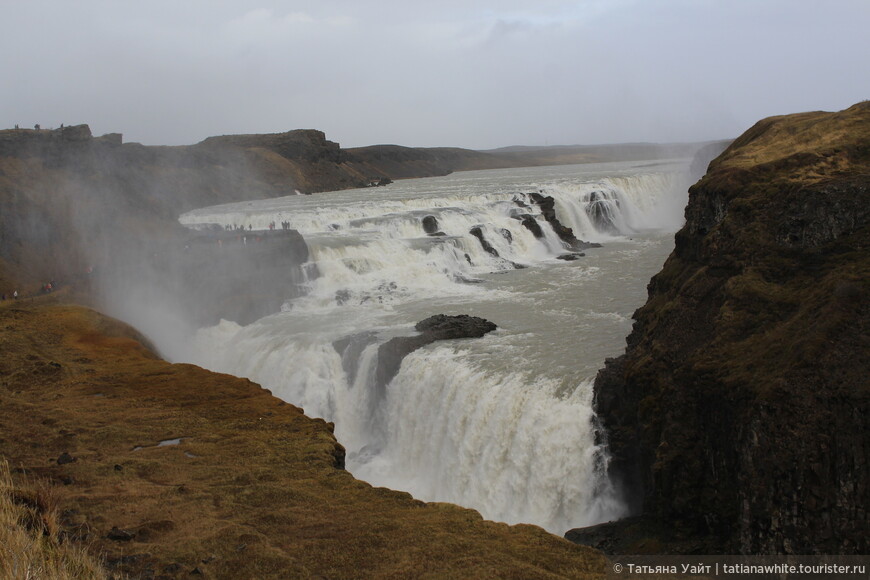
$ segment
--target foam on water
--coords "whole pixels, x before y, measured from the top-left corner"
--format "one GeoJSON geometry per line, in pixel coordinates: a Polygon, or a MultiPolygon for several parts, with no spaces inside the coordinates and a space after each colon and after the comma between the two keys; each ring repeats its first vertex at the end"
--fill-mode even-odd
{"type": "Polygon", "coordinates": [[[591,422],[591,384],[584,383],[565,396],[559,396],[559,384],[554,380],[521,372],[500,372],[477,365],[469,352],[445,345],[412,353],[389,387],[384,419],[388,436],[373,458],[349,456],[349,467],[361,478],[409,491],[423,500],[447,501],[476,508],[489,518],[510,523],[534,522],[548,529],[564,531],[573,526],[619,515],[620,507],[600,470],[591,422]]]}

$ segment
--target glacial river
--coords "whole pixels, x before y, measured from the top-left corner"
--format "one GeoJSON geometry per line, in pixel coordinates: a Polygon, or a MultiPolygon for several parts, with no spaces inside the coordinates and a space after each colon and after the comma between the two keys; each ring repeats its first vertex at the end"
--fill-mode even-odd
{"type": "Polygon", "coordinates": [[[633,311],[646,301],[646,286],[673,247],[673,234],[681,224],[687,195],[686,162],[630,162],[467,172],[442,177],[400,181],[388,186],[216,206],[185,213],[179,220],[188,227],[227,224],[263,229],[286,221],[303,235],[310,250],[304,296],[288,301],[280,312],[243,327],[228,321],[198,331],[187,359],[210,369],[250,378],[310,414],[336,423],[336,437],[347,449],[347,468],[357,477],[375,485],[404,490],[425,501],[446,501],[477,509],[486,519],[537,524],[555,533],[619,517],[623,506],[604,475],[591,424],[592,380],[606,358],[622,354],[633,311]],[[437,313],[477,315],[496,323],[499,329],[482,338],[437,342],[408,355],[384,393],[373,386],[378,345],[394,336],[412,334],[415,322],[437,313]],[[555,199],[557,217],[581,239],[603,244],[573,262],[556,258],[568,253],[527,193],[540,192],[555,199]],[[535,215],[544,235],[539,237],[522,225],[522,214],[535,215]],[[435,217],[440,235],[426,235],[422,223],[427,216],[435,217]],[[487,252],[470,230],[477,226],[495,252],[487,252]]]}

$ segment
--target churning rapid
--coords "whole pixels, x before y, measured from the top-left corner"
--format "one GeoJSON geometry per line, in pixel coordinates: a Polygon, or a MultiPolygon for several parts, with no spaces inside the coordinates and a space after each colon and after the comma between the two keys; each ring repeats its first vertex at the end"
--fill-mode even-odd
{"type": "Polygon", "coordinates": [[[477,509],[488,519],[537,524],[555,533],[619,517],[622,505],[602,472],[604,465],[592,430],[592,380],[606,357],[621,353],[633,310],[644,302],[646,284],[672,248],[672,234],[681,223],[687,188],[684,162],[585,165],[468,172],[443,177],[405,181],[381,187],[218,206],[189,212],[179,219],[187,227],[203,228],[212,223],[265,231],[272,223],[300,231],[311,254],[300,278],[301,295],[285,303],[282,311],[243,327],[228,321],[200,330],[186,359],[214,370],[250,378],[311,415],[335,422],[337,439],[347,448],[347,467],[355,476],[374,484],[408,491],[421,500],[450,502],[477,509]],[[438,313],[476,315],[497,323],[499,329],[482,338],[436,342],[406,355],[396,376],[383,388],[375,388],[378,346],[393,336],[414,334],[414,323],[438,313]],[[603,244],[576,258],[541,214],[530,193],[554,197],[557,218],[581,239],[603,244]]]}

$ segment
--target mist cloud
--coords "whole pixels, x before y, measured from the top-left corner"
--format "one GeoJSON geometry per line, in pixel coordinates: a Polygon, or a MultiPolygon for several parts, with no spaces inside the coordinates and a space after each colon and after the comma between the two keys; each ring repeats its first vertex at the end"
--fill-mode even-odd
{"type": "Polygon", "coordinates": [[[870,19],[870,4],[863,0],[803,1],[702,0],[497,2],[490,0],[413,3],[384,0],[369,2],[194,1],[135,4],[90,0],[76,2],[35,0],[7,4],[0,56],[6,80],[0,103],[0,122],[5,127],[89,123],[95,133],[125,132],[125,139],[150,144],[187,144],[215,134],[275,132],[299,128],[319,128],[344,146],[393,143],[416,146],[450,145],[481,148],[510,145],[702,140],[736,136],[760,117],[805,110],[837,110],[870,96],[870,80],[862,72],[870,46],[864,26],[870,19]]]}

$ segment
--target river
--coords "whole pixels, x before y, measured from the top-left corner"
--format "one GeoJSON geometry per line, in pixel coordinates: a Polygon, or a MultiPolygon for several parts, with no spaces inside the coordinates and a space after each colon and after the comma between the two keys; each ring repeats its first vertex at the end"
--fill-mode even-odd
{"type": "Polygon", "coordinates": [[[260,230],[284,223],[302,233],[310,252],[303,295],[285,303],[282,311],[243,327],[228,321],[199,330],[184,359],[214,370],[250,378],[308,413],[336,423],[335,435],[347,450],[347,468],[357,477],[375,485],[408,491],[421,500],[451,502],[476,509],[489,520],[537,524],[555,533],[620,517],[624,506],[604,474],[605,458],[596,446],[592,425],[592,380],[606,358],[622,354],[633,311],[646,301],[646,285],[673,248],[673,233],[681,226],[687,193],[687,162],[671,160],[462,172],[443,177],[401,181],[382,187],[298,196],[202,208],[182,215],[179,221],[191,228],[220,223],[260,230]],[[499,329],[482,338],[437,342],[408,355],[384,391],[373,387],[378,345],[395,336],[412,334],[415,322],[437,313],[476,315],[496,323],[499,329]],[[554,197],[557,217],[581,239],[603,244],[575,260],[557,259],[569,252],[540,214],[528,192],[554,197]],[[539,238],[518,219],[524,214],[536,216],[544,237],[539,238]],[[435,218],[439,235],[427,235],[422,225],[427,215],[435,218]],[[494,251],[487,251],[470,230],[476,226],[494,251]]]}

